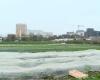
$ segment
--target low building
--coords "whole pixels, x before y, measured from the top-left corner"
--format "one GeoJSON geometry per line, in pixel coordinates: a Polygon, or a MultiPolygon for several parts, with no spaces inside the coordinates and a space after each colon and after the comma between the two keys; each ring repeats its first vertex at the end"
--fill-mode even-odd
{"type": "Polygon", "coordinates": [[[2,42],[3,38],[1,36],[0,38],[0,42],[2,42]]]}
{"type": "Polygon", "coordinates": [[[89,37],[89,38],[91,41],[100,42],[100,37],[93,36],[95,37],[89,37]]]}
{"type": "Polygon", "coordinates": [[[66,34],[71,36],[76,34],[73,32],[66,32],[68,33],[66,34]]]}
{"type": "Polygon", "coordinates": [[[56,42],[65,41],[73,41],[75,39],[71,38],[65,38],[63,39],[58,39],[52,40],[56,42]]]}
{"type": "Polygon", "coordinates": [[[14,34],[8,34],[7,36],[7,40],[11,40],[12,41],[16,40],[16,35],[14,34]]]}

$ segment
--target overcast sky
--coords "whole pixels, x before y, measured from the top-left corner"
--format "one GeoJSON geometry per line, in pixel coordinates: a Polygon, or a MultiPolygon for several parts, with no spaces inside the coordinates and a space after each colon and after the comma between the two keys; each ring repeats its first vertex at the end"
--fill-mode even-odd
{"type": "MultiPolygon", "coordinates": [[[[100,30],[100,0],[0,0],[0,34],[11,33],[15,33],[16,23],[23,23],[27,24],[29,29],[37,30],[41,30],[49,32],[53,32],[55,34],[66,33],[68,31],[73,31],[77,29],[76,25],[85,25],[84,29],[88,27],[93,27],[97,30],[100,30]]],[[[83,29],[82,27],[81,29],[83,29]]]]}

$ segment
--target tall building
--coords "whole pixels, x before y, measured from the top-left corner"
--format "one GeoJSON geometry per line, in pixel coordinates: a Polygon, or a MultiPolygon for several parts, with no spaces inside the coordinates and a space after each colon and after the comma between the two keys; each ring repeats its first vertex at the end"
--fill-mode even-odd
{"type": "Polygon", "coordinates": [[[96,31],[92,28],[88,28],[86,32],[85,33],[86,37],[91,37],[95,36],[96,37],[100,37],[100,31],[96,31]]]}
{"type": "Polygon", "coordinates": [[[16,24],[16,37],[20,37],[19,38],[23,37],[27,35],[27,25],[25,24],[16,24]]]}
{"type": "Polygon", "coordinates": [[[86,33],[88,37],[93,36],[95,36],[95,30],[92,28],[88,28],[86,32],[86,33]]]}

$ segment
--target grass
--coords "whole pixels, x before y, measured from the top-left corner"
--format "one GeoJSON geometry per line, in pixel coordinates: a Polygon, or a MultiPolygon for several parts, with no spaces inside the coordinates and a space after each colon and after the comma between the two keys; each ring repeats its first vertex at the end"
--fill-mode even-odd
{"type": "Polygon", "coordinates": [[[100,50],[100,45],[94,44],[96,45],[92,44],[0,44],[0,51],[16,52],[38,52],[53,51],[77,51],[81,50],[94,49],[100,50]]]}

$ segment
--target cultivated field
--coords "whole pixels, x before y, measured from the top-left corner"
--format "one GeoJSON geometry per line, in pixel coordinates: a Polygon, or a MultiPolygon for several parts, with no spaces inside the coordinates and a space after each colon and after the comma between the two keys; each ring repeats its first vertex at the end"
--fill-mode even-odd
{"type": "Polygon", "coordinates": [[[0,44],[0,51],[2,51],[7,52],[5,51],[9,52],[7,51],[12,52],[39,52],[54,51],[77,51],[81,50],[94,49],[100,50],[100,45],[98,44],[99,45],[95,44],[0,44]]]}
{"type": "MultiPolygon", "coordinates": [[[[20,43],[15,44],[11,43],[12,44],[6,43],[8,44],[4,43],[6,44],[0,44],[0,52],[33,52],[31,53],[40,52],[57,51],[59,52],[66,51],[78,51],[91,49],[95,49],[100,50],[100,44],[68,44],[54,43],[43,43],[45,44],[41,43],[43,44],[39,43],[41,44],[37,43],[33,43],[21,44],[23,43],[19,44],[20,43]]],[[[66,75],[58,79],[55,79],[52,75],[50,76],[47,75],[47,76],[42,77],[45,79],[43,80],[48,80],[46,79],[51,80],[78,80],[80,79],[76,79],[70,76],[68,76],[66,75]]],[[[100,72],[89,72],[89,78],[83,80],[99,80],[100,78],[100,72]]],[[[14,79],[17,80],[28,80],[27,77],[28,76],[25,76],[19,79],[14,79]]],[[[1,80],[11,80],[11,78],[7,79],[6,78],[4,79],[0,79],[1,80]]],[[[3,63],[4,65],[6,64],[4,63],[3,63]]],[[[2,60],[1,61],[2,63],[2,60]]]]}

